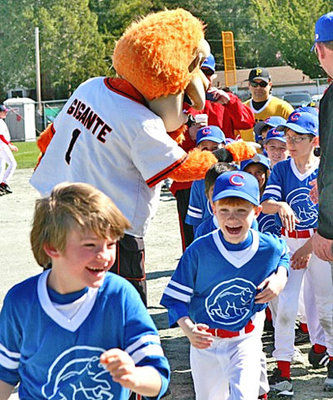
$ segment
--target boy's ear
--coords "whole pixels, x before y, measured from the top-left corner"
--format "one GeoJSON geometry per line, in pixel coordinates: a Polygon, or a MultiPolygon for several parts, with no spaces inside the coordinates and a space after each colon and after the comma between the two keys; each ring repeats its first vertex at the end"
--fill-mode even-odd
{"type": "Polygon", "coordinates": [[[319,146],[319,136],[315,136],[312,142],[316,148],[317,147],[319,146]]]}
{"type": "Polygon", "coordinates": [[[256,206],[255,209],[255,217],[258,217],[262,210],[262,206],[260,205],[258,206],[256,206]]]}
{"type": "Polygon", "coordinates": [[[43,247],[43,249],[47,255],[51,258],[55,258],[59,257],[60,253],[58,250],[57,250],[52,246],[48,244],[44,244],[43,247]]]}
{"type": "Polygon", "coordinates": [[[211,201],[212,210],[214,215],[216,215],[216,208],[214,203],[212,202],[211,201]]]}

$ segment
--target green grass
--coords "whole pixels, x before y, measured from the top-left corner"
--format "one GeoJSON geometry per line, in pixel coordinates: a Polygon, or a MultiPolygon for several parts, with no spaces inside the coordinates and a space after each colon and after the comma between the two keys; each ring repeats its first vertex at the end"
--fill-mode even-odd
{"type": "Polygon", "coordinates": [[[39,153],[39,150],[37,146],[36,142],[14,142],[12,143],[18,147],[18,152],[13,152],[13,154],[16,160],[18,165],[17,167],[18,169],[29,168],[34,168],[36,164],[39,153]]]}

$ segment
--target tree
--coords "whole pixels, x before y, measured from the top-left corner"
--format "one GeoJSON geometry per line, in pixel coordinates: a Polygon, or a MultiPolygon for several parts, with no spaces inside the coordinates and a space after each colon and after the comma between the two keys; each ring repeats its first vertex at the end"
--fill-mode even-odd
{"type": "Polygon", "coordinates": [[[331,5],[325,0],[252,0],[254,6],[258,17],[259,28],[263,36],[269,38],[275,42],[281,54],[282,59],[289,65],[295,68],[300,69],[306,74],[314,78],[324,76],[315,55],[310,50],[314,41],[314,26],[317,19],[324,14],[331,11],[331,5]]]}
{"type": "Polygon", "coordinates": [[[7,27],[1,40],[1,48],[5,50],[1,55],[1,69],[4,73],[1,79],[4,86],[8,88],[15,86],[35,87],[35,67],[34,28],[38,25],[40,33],[40,50],[43,99],[57,97],[67,97],[79,83],[92,76],[108,73],[108,65],[105,60],[105,46],[101,36],[98,31],[96,15],[89,10],[89,0],[38,0],[34,1],[24,0],[17,2],[13,0],[7,0],[1,3],[0,11],[1,25],[7,27]]]}

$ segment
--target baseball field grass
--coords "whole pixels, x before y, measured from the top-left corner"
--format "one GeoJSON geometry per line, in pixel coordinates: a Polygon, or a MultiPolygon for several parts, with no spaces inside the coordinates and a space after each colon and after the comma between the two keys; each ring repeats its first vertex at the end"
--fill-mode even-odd
{"type": "Polygon", "coordinates": [[[36,165],[36,161],[38,157],[39,151],[36,142],[13,142],[14,145],[18,147],[18,152],[13,153],[18,165],[17,166],[18,169],[28,168],[32,168],[36,165]]]}

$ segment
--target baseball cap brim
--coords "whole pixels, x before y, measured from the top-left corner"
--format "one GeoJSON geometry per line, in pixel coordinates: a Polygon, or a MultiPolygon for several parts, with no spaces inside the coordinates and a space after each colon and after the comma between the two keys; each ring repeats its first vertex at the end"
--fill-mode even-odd
{"type": "Polygon", "coordinates": [[[296,124],[292,123],[288,122],[290,123],[283,124],[278,126],[277,129],[278,130],[284,130],[287,128],[292,130],[296,132],[296,133],[303,134],[308,134],[315,135],[315,133],[314,132],[310,132],[306,129],[296,124]]]}
{"type": "Polygon", "coordinates": [[[266,137],[265,143],[267,143],[271,140],[276,140],[280,141],[284,143],[286,143],[286,141],[285,137],[271,137],[267,139],[266,137]]]}
{"type": "Polygon", "coordinates": [[[210,136],[208,135],[203,137],[195,144],[198,144],[202,142],[203,141],[210,141],[218,143],[225,143],[225,140],[223,139],[218,138],[214,136],[210,136]]]}
{"type": "Polygon", "coordinates": [[[270,81],[270,78],[269,77],[265,77],[257,76],[259,77],[255,77],[250,80],[249,78],[250,83],[251,82],[254,82],[259,80],[264,81],[267,83],[271,82],[270,81]]]}
{"type": "Polygon", "coordinates": [[[236,197],[241,198],[248,201],[253,204],[257,206],[259,205],[259,203],[258,199],[257,199],[250,195],[250,194],[235,190],[223,190],[217,194],[212,198],[213,202],[222,199],[229,197],[236,197]]]}

